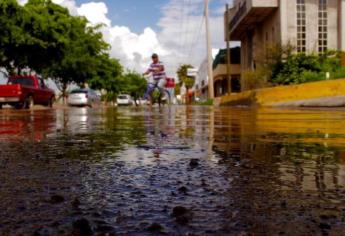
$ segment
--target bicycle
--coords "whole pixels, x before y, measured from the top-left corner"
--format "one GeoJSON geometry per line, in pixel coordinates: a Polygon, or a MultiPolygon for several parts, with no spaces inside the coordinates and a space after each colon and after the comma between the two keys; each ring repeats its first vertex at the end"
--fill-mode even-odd
{"type": "Polygon", "coordinates": [[[171,104],[171,97],[169,92],[167,89],[161,88],[158,85],[158,83],[154,83],[150,82],[148,84],[148,89],[147,94],[150,98],[150,101],[152,105],[157,101],[159,106],[164,105],[165,103],[169,105],[171,104]],[[154,92],[157,92],[156,96],[155,96],[154,92]]]}

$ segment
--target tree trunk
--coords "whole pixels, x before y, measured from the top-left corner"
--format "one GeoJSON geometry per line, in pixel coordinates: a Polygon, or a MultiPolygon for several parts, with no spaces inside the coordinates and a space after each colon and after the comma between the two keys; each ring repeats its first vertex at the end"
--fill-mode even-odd
{"type": "Polygon", "coordinates": [[[189,105],[190,104],[189,91],[189,87],[186,86],[186,104],[189,105]]]}
{"type": "Polygon", "coordinates": [[[139,97],[140,96],[134,95],[133,98],[134,98],[135,106],[138,107],[139,105],[137,101],[139,97]]]}
{"type": "Polygon", "coordinates": [[[67,89],[67,84],[65,83],[63,83],[62,88],[62,93],[63,101],[63,105],[66,105],[66,99],[67,91],[66,93],[67,89]]]}

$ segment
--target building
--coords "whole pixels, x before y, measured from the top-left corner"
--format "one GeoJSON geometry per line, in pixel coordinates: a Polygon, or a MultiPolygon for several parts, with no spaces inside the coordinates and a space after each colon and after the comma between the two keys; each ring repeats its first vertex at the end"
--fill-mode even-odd
{"type": "Polygon", "coordinates": [[[230,64],[229,71],[231,78],[231,87],[229,87],[229,80],[226,56],[228,55],[226,49],[221,49],[216,56],[213,65],[213,75],[215,94],[215,98],[227,94],[231,89],[231,92],[240,92],[241,90],[240,81],[241,67],[240,63],[241,57],[240,58],[241,51],[240,47],[230,48],[230,64]]]}
{"type": "MultiPolygon", "coordinates": [[[[226,49],[215,50],[214,48],[212,58],[213,56],[213,76],[215,95],[217,97],[227,94],[229,89],[228,84],[229,78],[228,80],[227,70],[226,49]]],[[[208,62],[206,58],[201,64],[197,72],[196,77],[195,83],[193,89],[195,97],[200,100],[203,101],[207,100],[208,96],[208,62]]],[[[240,47],[230,48],[230,59],[231,63],[230,66],[231,84],[231,88],[232,92],[240,92],[240,78],[241,70],[240,59],[241,61],[240,52],[240,47]]]]}
{"type": "Polygon", "coordinates": [[[196,99],[203,101],[207,100],[208,96],[208,63],[207,65],[208,62],[206,58],[205,60],[203,60],[199,67],[198,71],[195,78],[195,83],[193,89],[194,92],[195,90],[195,95],[196,99]]]}
{"type": "Polygon", "coordinates": [[[258,55],[264,50],[266,45],[293,45],[298,52],[317,52],[321,53],[328,49],[333,49],[345,51],[345,0],[234,0],[234,6],[225,13],[225,27],[226,36],[232,41],[241,41],[241,62],[242,70],[255,69],[258,55]]]}
{"type": "MultiPolygon", "coordinates": [[[[208,61],[206,57],[201,63],[197,71],[195,78],[195,82],[193,87],[192,90],[194,94],[195,99],[201,101],[206,101],[208,98],[208,85],[209,81],[208,76],[208,61]]],[[[212,49],[212,60],[214,60],[216,56],[219,51],[219,49],[212,49]]]]}

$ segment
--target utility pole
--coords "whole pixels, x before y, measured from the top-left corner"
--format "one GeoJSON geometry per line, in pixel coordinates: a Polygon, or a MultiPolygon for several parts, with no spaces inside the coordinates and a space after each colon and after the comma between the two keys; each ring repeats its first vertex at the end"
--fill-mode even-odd
{"type": "Polygon", "coordinates": [[[209,0],[205,0],[205,12],[206,30],[206,37],[207,47],[208,65],[208,87],[209,99],[214,99],[214,92],[213,73],[213,62],[212,53],[211,40],[211,36],[209,26],[209,0]]]}
{"type": "Polygon", "coordinates": [[[232,90],[232,86],[231,84],[232,80],[231,75],[231,65],[230,48],[230,38],[229,19],[229,6],[230,5],[226,4],[226,17],[225,30],[226,38],[225,36],[226,42],[226,59],[227,67],[228,85],[228,94],[231,94],[232,90]]]}

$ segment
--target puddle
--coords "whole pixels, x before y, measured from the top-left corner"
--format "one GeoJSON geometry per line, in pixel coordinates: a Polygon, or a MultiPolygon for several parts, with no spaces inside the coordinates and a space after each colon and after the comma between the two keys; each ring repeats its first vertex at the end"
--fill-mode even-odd
{"type": "Polygon", "coordinates": [[[287,110],[263,109],[257,110],[233,108],[184,107],[180,106],[154,110],[130,108],[93,109],[83,108],[26,111],[6,110],[0,111],[0,235],[103,235],[279,235],[345,235],[345,110],[287,110]]]}

